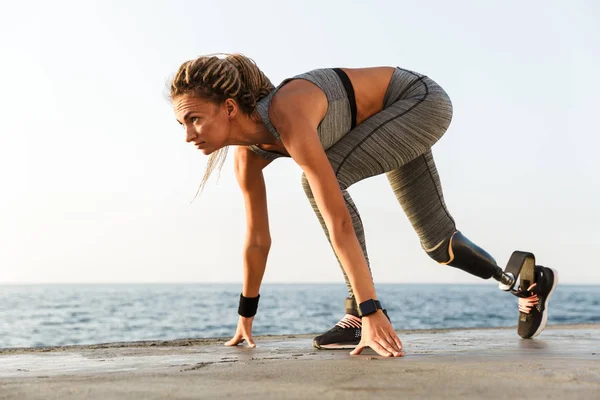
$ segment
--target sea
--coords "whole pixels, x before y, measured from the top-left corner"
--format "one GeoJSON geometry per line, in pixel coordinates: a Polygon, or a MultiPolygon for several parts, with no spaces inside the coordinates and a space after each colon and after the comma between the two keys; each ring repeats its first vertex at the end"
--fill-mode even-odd
{"type": "MultiPolygon", "coordinates": [[[[59,346],[147,340],[166,340],[186,338],[230,338],[235,332],[238,318],[237,309],[241,284],[70,284],[66,285],[0,285],[0,348],[59,346]]],[[[517,298],[499,290],[495,284],[376,284],[378,297],[386,308],[396,330],[453,328],[504,327],[516,326],[518,317],[517,298]]],[[[344,314],[344,300],[347,294],[344,284],[263,284],[258,312],[253,325],[253,335],[306,334],[319,334],[331,328],[344,314]]],[[[550,301],[548,324],[600,323],[600,285],[559,285],[550,301]]]]}

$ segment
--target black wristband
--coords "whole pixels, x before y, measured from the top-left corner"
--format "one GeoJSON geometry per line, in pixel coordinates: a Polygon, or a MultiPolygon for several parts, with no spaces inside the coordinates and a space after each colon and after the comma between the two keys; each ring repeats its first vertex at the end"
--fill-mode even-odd
{"type": "Polygon", "coordinates": [[[243,317],[249,318],[255,316],[257,312],[258,304],[260,295],[254,298],[244,297],[243,294],[240,294],[240,298],[238,310],[238,314],[243,317]]]}

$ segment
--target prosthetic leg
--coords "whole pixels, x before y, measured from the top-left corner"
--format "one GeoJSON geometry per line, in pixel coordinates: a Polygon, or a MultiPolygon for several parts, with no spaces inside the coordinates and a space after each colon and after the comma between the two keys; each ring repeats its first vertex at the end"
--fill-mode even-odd
{"type": "MultiPolygon", "coordinates": [[[[500,289],[511,293],[519,298],[519,316],[517,332],[523,339],[529,339],[537,336],[544,330],[548,317],[548,303],[557,285],[558,279],[558,273],[554,269],[536,265],[536,260],[532,253],[520,251],[514,251],[507,264],[506,268],[502,270],[488,253],[470,241],[458,231],[452,235],[448,249],[449,260],[444,262],[438,262],[458,268],[478,277],[485,279],[492,277],[499,282],[500,289]],[[518,279],[519,285],[515,288],[518,279]]],[[[443,257],[436,254],[436,258],[443,257]]]]}
{"type": "Polygon", "coordinates": [[[515,294],[519,291],[514,289],[519,276],[523,286],[528,285],[534,281],[535,256],[531,253],[519,251],[514,251],[505,269],[499,267],[493,257],[484,250],[472,242],[459,231],[456,231],[450,239],[450,243],[448,248],[449,260],[445,261],[436,259],[440,264],[447,265],[457,268],[483,279],[493,278],[499,282],[499,288],[504,291],[508,291],[515,294]]]}

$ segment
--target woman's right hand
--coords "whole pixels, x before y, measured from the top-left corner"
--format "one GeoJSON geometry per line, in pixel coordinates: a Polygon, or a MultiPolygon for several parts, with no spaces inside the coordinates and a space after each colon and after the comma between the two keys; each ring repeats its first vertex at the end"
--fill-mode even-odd
{"type": "Polygon", "coordinates": [[[225,346],[235,346],[242,343],[246,340],[249,347],[257,347],[252,337],[252,325],[254,317],[247,318],[240,315],[236,332],[233,338],[229,341],[225,343],[225,346]]]}

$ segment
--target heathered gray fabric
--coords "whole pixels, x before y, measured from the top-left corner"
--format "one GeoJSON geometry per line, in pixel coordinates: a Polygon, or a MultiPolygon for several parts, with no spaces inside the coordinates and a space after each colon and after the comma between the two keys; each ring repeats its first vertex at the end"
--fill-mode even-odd
{"type": "MultiPolygon", "coordinates": [[[[439,177],[430,148],[444,135],[452,119],[452,104],[446,92],[430,78],[412,71],[396,68],[385,95],[383,110],[369,118],[350,131],[351,112],[346,92],[337,74],[332,69],[312,71],[297,77],[313,82],[325,92],[330,103],[324,119],[319,127],[318,134],[336,175],[353,222],[354,228],[365,256],[369,263],[363,226],[359,213],[347,190],[353,184],[369,177],[385,173],[397,198],[419,237],[422,247],[431,255],[435,252],[447,252],[448,241],[456,229],[454,221],[447,209],[444,201],[439,177]]],[[[276,138],[280,137],[268,118],[268,108],[275,91],[259,102],[258,111],[266,125],[276,138]]],[[[302,174],[302,185],[329,241],[328,230],[320,213],[305,175],[302,174]]],[[[269,160],[279,158],[280,154],[262,150],[255,146],[250,147],[269,160]]],[[[354,295],[347,277],[344,273],[350,297],[354,295]]]]}
{"type": "MultiPolygon", "coordinates": [[[[331,69],[318,69],[285,80],[273,91],[265,98],[260,100],[257,105],[257,111],[267,127],[274,137],[279,139],[280,135],[272,124],[269,117],[269,109],[271,101],[276,92],[284,85],[290,81],[296,79],[303,79],[312,82],[324,92],[328,101],[328,109],[323,119],[319,125],[317,131],[324,149],[328,149],[348,133],[351,127],[350,110],[350,106],[345,89],[337,74],[331,69]]],[[[251,149],[267,159],[272,160],[284,156],[281,154],[262,150],[257,146],[249,146],[251,149]]]]}

